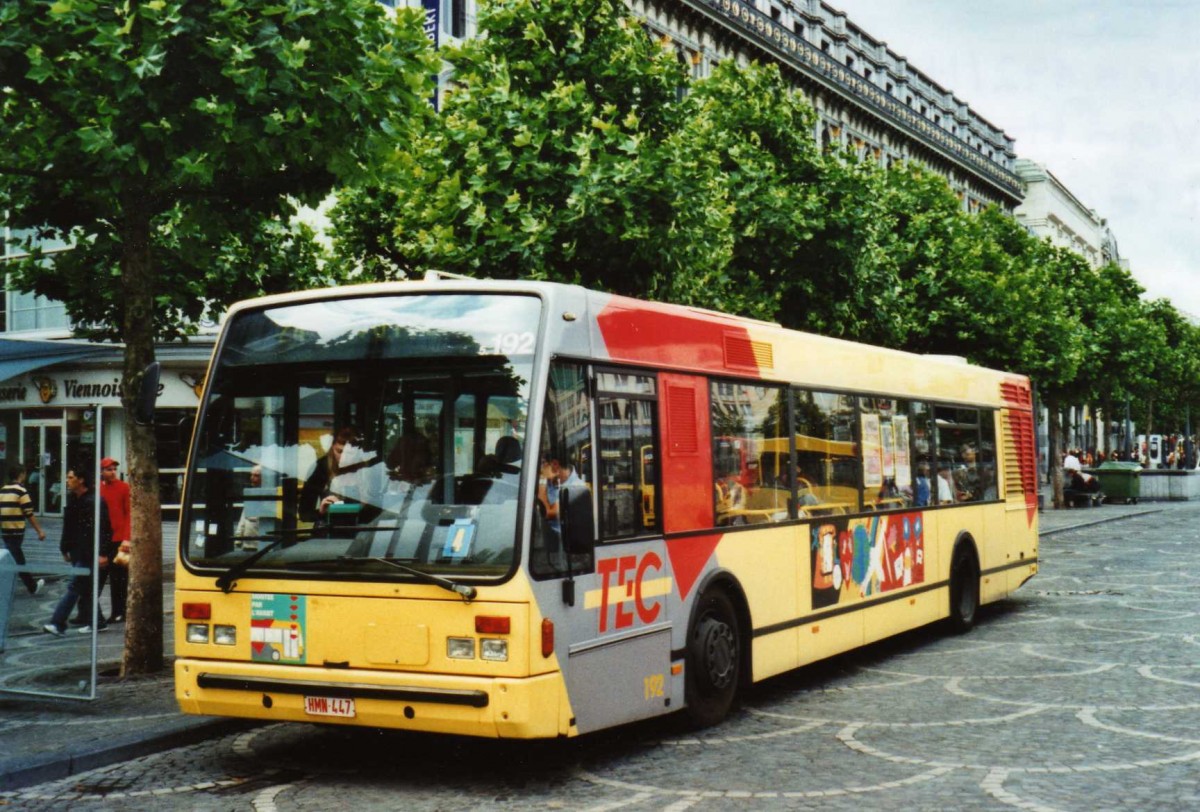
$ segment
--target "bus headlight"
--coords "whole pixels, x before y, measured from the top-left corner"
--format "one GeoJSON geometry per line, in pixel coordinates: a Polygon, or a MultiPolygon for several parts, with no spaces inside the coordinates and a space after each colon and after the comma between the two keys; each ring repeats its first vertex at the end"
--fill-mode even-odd
{"type": "Polygon", "coordinates": [[[475,659],[475,643],[473,638],[447,637],[447,657],[454,659],[475,659]]]}
{"type": "Polygon", "coordinates": [[[236,626],[228,625],[215,625],[213,631],[213,640],[215,644],[231,646],[236,644],[236,626]]]}
{"type": "Polygon", "coordinates": [[[208,624],[198,623],[189,623],[186,628],[186,638],[188,643],[208,644],[209,640],[209,628],[208,624]]]}
{"type": "Polygon", "coordinates": [[[481,640],[481,644],[480,655],[482,660],[493,661],[508,661],[508,645],[507,640],[501,639],[490,639],[486,638],[481,640]]]}

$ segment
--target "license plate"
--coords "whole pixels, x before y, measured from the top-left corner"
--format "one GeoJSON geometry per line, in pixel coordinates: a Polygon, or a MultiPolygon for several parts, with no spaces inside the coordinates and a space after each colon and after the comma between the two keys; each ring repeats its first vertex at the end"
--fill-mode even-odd
{"type": "Polygon", "coordinates": [[[329,716],[348,718],[352,718],[356,716],[354,699],[348,698],[309,696],[304,696],[304,702],[305,712],[310,715],[329,716]]]}

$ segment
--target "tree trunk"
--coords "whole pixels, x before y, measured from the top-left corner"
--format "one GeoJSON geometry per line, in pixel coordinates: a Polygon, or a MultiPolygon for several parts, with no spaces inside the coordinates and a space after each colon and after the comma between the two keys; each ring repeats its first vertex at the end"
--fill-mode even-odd
{"type": "Polygon", "coordinates": [[[1051,487],[1052,503],[1055,508],[1063,508],[1063,479],[1061,447],[1062,427],[1061,407],[1054,401],[1048,401],[1047,405],[1048,425],[1048,459],[1047,463],[1051,487]]]}
{"type": "Polygon", "coordinates": [[[153,426],[139,426],[134,422],[135,401],[146,368],[155,358],[153,315],[155,283],[150,244],[150,214],[140,200],[124,200],[123,250],[120,269],[125,308],[123,330],[125,350],[122,386],[128,471],[130,476],[133,550],[130,567],[125,645],[121,676],[159,672],[164,666],[163,637],[163,613],[162,522],[159,493],[156,442],[153,426]]]}

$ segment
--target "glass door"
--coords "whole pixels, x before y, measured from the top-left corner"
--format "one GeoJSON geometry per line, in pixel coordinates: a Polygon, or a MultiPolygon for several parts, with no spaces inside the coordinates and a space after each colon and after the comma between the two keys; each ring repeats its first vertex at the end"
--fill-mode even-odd
{"type": "MultiPolygon", "coordinates": [[[[49,540],[39,544],[31,531],[26,533],[24,551],[34,577],[45,581],[34,595],[18,584],[12,593],[6,625],[0,629],[0,696],[10,693],[71,699],[96,699],[97,658],[119,661],[124,636],[78,634],[79,627],[70,624],[70,616],[63,618],[60,633],[53,634],[43,631],[47,623],[57,624],[53,617],[57,604],[70,587],[84,594],[96,594],[95,575],[64,562],[59,552],[60,532],[52,529],[49,540]]],[[[17,454],[27,470],[27,489],[38,513],[44,516],[61,516],[64,506],[66,427],[63,410],[28,410],[22,414],[17,454]]]]}
{"type": "Polygon", "coordinates": [[[61,515],[63,510],[63,430],[62,421],[52,422],[27,422],[23,425],[21,458],[27,470],[27,487],[37,513],[44,515],[61,515]]]}

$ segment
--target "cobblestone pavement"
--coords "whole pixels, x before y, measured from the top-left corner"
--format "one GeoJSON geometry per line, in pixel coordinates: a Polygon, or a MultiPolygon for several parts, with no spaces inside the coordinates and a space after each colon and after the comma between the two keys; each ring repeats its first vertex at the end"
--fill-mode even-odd
{"type": "Polygon", "coordinates": [[[1059,530],[1041,540],[1042,573],[1009,600],[984,611],[978,628],[963,637],[928,628],[756,686],[726,724],[695,734],[670,718],[568,742],[504,743],[319,726],[271,725],[1,795],[0,801],[21,809],[278,810],[470,809],[691,810],[862,809],[1182,810],[1200,808],[1200,505],[1184,504],[1106,524],[1059,530]]]}

